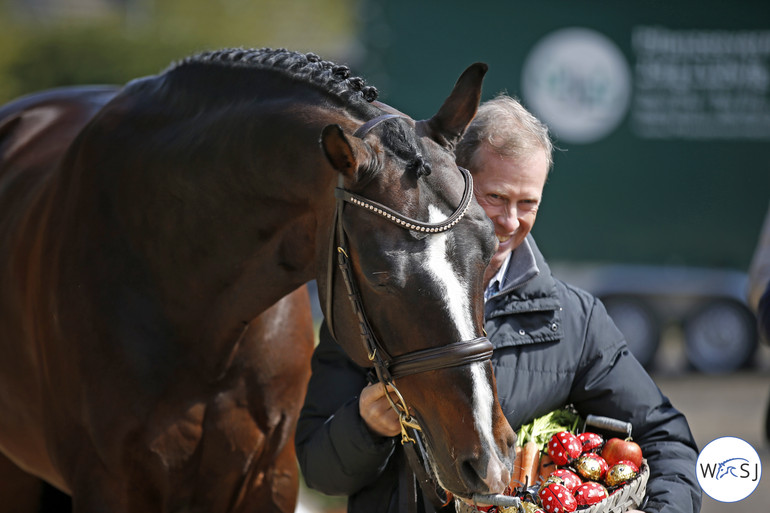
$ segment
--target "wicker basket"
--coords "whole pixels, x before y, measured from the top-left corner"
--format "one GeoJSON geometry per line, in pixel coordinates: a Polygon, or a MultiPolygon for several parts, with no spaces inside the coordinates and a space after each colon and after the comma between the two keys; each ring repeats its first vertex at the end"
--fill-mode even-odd
{"type": "MultiPolygon", "coordinates": [[[[646,460],[643,460],[639,473],[628,483],[619,489],[614,493],[602,501],[587,508],[579,508],[576,513],[623,513],[630,509],[638,508],[641,505],[646,493],[646,485],[650,474],[649,467],[646,460]]],[[[478,513],[478,509],[472,505],[461,501],[455,500],[455,508],[458,513],[478,513]]],[[[502,499],[506,499],[504,503],[497,503],[498,506],[505,506],[507,511],[516,511],[518,508],[519,513],[524,513],[523,508],[511,506],[509,502],[512,498],[503,496],[498,496],[502,499]]]]}
{"type": "MultiPolygon", "coordinates": [[[[623,513],[630,509],[638,508],[643,502],[646,492],[646,487],[650,472],[647,460],[643,459],[638,474],[628,483],[618,489],[608,497],[602,501],[589,507],[578,508],[577,513],[623,513]]],[[[626,433],[627,438],[631,436],[632,427],[630,423],[602,416],[588,415],[585,420],[583,431],[588,427],[597,427],[608,432],[626,433]]],[[[500,495],[496,496],[485,496],[485,504],[493,504],[504,507],[506,513],[512,512],[525,513],[519,501],[512,497],[500,495]],[[517,504],[512,504],[513,500],[517,504]],[[499,502],[494,499],[498,498],[499,502]]],[[[478,513],[478,509],[474,506],[461,501],[455,500],[456,509],[457,513],[478,513]]]]}

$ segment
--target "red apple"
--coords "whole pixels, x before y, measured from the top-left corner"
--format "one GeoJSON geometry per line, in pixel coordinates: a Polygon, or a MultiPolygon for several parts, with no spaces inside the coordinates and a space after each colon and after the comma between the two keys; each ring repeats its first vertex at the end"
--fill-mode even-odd
{"type": "Polygon", "coordinates": [[[610,467],[618,463],[619,461],[626,460],[630,461],[640,468],[642,463],[642,450],[638,444],[630,440],[622,440],[618,438],[610,438],[605,444],[602,450],[601,455],[607,462],[610,467]]]}

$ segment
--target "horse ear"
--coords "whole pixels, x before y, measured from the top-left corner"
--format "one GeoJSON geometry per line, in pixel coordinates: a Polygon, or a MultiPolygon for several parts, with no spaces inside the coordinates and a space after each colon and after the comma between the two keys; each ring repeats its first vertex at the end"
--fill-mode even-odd
{"type": "Polygon", "coordinates": [[[328,160],[334,169],[338,171],[348,178],[354,178],[359,167],[367,161],[368,152],[367,152],[363,142],[355,137],[350,138],[345,135],[341,127],[336,124],[331,124],[324,127],[321,134],[321,145],[328,160]]]}
{"type": "Polygon", "coordinates": [[[428,120],[418,122],[421,124],[425,123],[432,138],[441,145],[449,149],[453,149],[455,145],[460,139],[476,113],[480,102],[483,78],[488,69],[488,65],[484,63],[474,63],[465,70],[457,81],[451,93],[434,116],[428,120]]]}

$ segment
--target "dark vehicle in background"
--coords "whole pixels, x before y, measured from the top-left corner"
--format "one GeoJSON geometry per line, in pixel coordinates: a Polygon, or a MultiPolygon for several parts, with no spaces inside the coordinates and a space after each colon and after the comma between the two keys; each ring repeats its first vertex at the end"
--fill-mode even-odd
{"type": "Polygon", "coordinates": [[[663,334],[678,329],[690,367],[705,373],[729,372],[752,365],[757,346],[756,320],[746,305],[746,274],[770,196],[770,17],[764,0],[741,0],[727,4],[716,0],[639,3],[557,0],[535,2],[366,0],[360,2],[359,53],[352,59],[370,83],[388,92],[385,100],[417,115],[431,113],[433,92],[472,61],[485,61],[491,66],[485,82],[484,100],[504,91],[518,98],[550,127],[558,148],[534,236],[559,276],[601,297],[640,361],[652,367],[663,334]],[[439,15],[441,24],[423,23],[439,15]]]}
{"type": "Polygon", "coordinates": [[[755,317],[746,304],[745,295],[747,280],[744,272],[708,268],[699,268],[664,266],[637,266],[617,264],[600,266],[558,266],[553,272],[569,282],[591,291],[601,299],[618,327],[623,332],[634,355],[648,368],[653,367],[662,338],[667,330],[675,330],[681,339],[686,359],[692,368],[705,373],[721,373],[734,371],[752,364],[758,345],[758,337],[755,317]]]}

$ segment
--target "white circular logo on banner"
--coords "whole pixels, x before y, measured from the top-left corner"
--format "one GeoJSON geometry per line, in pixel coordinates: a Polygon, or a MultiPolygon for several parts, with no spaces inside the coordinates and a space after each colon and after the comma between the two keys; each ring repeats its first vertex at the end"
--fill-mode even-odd
{"type": "Polygon", "coordinates": [[[522,93],[528,105],[541,120],[545,122],[559,139],[568,142],[585,144],[597,141],[610,134],[623,120],[628,110],[631,96],[631,74],[627,61],[615,43],[605,36],[593,30],[575,27],[562,29],[548,34],[534,46],[525,61],[522,73],[522,93]]]}
{"type": "Polygon", "coordinates": [[[757,487],[761,478],[761,462],[757,452],[752,446],[740,438],[730,437],[723,437],[714,440],[704,447],[697,460],[697,479],[704,492],[710,497],[721,502],[736,502],[749,496],[757,487]]]}

